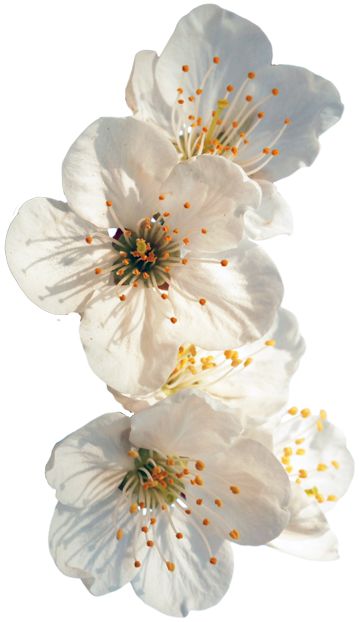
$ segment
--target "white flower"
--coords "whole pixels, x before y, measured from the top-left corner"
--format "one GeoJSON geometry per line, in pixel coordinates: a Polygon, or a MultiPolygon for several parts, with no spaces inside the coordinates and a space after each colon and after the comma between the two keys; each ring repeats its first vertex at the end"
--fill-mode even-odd
{"type": "Polygon", "coordinates": [[[50,530],[50,550],[59,569],[67,575],[80,578],[93,595],[101,595],[119,588],[130,581],[138,596],[148,604],[167,614],[184,617],[190,609],[202,609],[215,604],[226,592],[232,576],[232,553],[229,543],[259,545],[274,539],[287,524],[290,487],[287,475],[273,454],[258,442],[241,436],[242,431],[238,416],[214,410],[201,398],[183,392],[129,418],[118,413],[103,415],[69,436],[55,446],[47,468],[47,480],[56,490],[58,501],[50,530]]]}
{"type": "Polygon", "coordinates": [[[271,325],[282,296],[282,285],[276,269],[264,252],[246,240],[242,240],[243,214],[248,207],[257,207],[261,191],[238,167],[222,158],[203,157],[179,163],[177,153],[160,131],[143,122],[129,119],[101,119],[92,124],[75,142],[66,156],[63,168],[64,189],[69,205],[49,199],[33,199],[23,206],[9,229],[6,248],[9,265],[19,284],[31,300],[47,311],[59,314],[74,311],[81,313],[81,338],[92,368],[105,382],[124,393],[148,392],[161,385],[172,370],[179,344],[190,340],[207,349],[230,347],[258,339],[271,325]]]}
{"type": "Polygon", "coordinates": [[[284,466],[292,483],[292,494],[290,506],[291,518],[287,527],[283,532],[271,545],[285,552],[305,558],[319,560],[337,559],[337,540],[330,528],[325,515],[345,493],[352,479],[354,467],[353,460],[346,446],[344,437],[340,430],[327,421],[326,411],[322,410],[316,416],[307,407],[300,410],[294,407],[289,409],[288,414],[274,430],[274,451],[284,466]]]}
{"type": "Polygon", "coordinates": [[[204,5],[195,8],[180,21],[160,57],[154,51],[142,51],[136,55],[126,94],[127,102],[138,118],[155,123],[165,131],[184,159],[203,153],[219,153],[236,162],[262,186],[263,200],[259,211],[246,213],[245,220],[247,233],[256,240],[291,230],[291,215],[285,202],[271,183],[292,173],[301,166],[310,165],[316,157],[319,147],[318,136],[339,119],[343,109],[338,92],[331,83],[303,68],[286,65],[272,65],[272,48],[266,36],[256,25],[215,5],[204,5]]]}
{"type": "Polygon", "coordinates": [[[277,422],[281,415],[281,410],[287,403],[289,382],[297,368],[304,349],[304,341],[300,334],[296,318],[288,311],[280,309],[271,328],[260,340],[237,349],[214,351],[206,351],[193,344],[184,345],[179,348],[176,365],[169,377],[157,390],[147,395],[141,394],[124,395],[109,387],[114,396],[125,408],[136,412],[181,390],[191,388],[199,390],[221,401],[228,407],[235,409],[246,421],[245,426],[265,424],[274,417],[277,422]]]}

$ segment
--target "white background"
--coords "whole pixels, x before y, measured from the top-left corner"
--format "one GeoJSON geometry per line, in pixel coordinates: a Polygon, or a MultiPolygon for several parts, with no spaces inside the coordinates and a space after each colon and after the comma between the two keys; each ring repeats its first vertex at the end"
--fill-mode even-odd
{"type": "MultiPolygon", "coordinates": [[[[223,5],[260,25],[274,44],[274,62],[303,65],[335,82],[347,107],[342,121],[322,138],[322,151],[312,168],[302,170],[278,185],[295,212],[295,234],[289,238],[277,238],[264,244],[281,271],[286,288],[285,305],[297,314],[307,343],[307,353],[292,386],[292,402],[305,406],[327,408],[332,420],[345,430],[354,456],[358,449],[358,314],[359,226],[357,189],[359,149],[358,126],[358,38],[354,2],[266,0],[247,2],[223,0],[223,5]]],[[[2,253],[1,296],[2,431],[1,438],[1,574],[3,620],[10,621],[114,620],[165,619],[137,599],[130,586],[101,599],[91,596],[79,581],[65,577],[57,570],[47,550],[47,531],[55,500],[43,477],[44,466],[54,442],[94,417],[117,408],[109,393],[88,367],[78,336],[78,316],[56,317],[43,312],[26,299],[8,271],[2,253]]],[[[0,75],[1,94],[1,237],[21,203],[37,194],[62,199],[60,163],[72,141],[90,123],[99,116],[128,114],[123,94],[136,50],[162,49],[179,18],[198,3],[184,0],[180,4],[167,0],[122,2],[111,0],[13,0],[2,10],[0,40],[2,68],[0,75]]],[[[358,485],[355,480],[350,491],[329,516],[340,541],[341,560],[327,563],[307,562],[265,548],[236,548],[236,570],[230,591],[215,609],[190,614],[194,621],[236,617],[247,622],[274,618],[298,621],[321,619],[332,622],[342,619],[356,620],[358,545],[358,485]]]]}

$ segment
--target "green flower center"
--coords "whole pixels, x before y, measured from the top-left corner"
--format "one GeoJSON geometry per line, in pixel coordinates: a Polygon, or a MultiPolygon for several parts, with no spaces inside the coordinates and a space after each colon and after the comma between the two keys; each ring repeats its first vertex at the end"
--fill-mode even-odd
{"type": "Polygon", "coordinates": [[[121,233],[120,238],[113,241],[113,247],[118,253],[118,257],[113,264],[112,272],[115,284],[124,285],[135,284],[138,280],[143,281],[146,286],[158,286],[169,284],[171,267],[180,262],[180,248],[178,243],[173,240],[172,236],[168,234],[168,227],[164,225],[162,221],[155,218],[142,220],[137,232],[127,229],[121,233]]]}

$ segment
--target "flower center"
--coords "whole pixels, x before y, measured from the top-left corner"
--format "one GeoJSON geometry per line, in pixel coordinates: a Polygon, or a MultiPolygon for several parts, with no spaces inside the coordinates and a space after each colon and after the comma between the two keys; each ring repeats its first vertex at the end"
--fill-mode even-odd
{"type": "Polygon", "coordinates": [[[113,247],[118,254],[118,258],[113,263],[112,274],[116,285],[125,285],[134,284],[141,280],[147,286],[159,286],[169,284],[171,266],[180,262],[180,246],[168,234],[168,228],[156,216],[152,219],[144,219],[140,224],[137,232],[126,228],[113,243],[113,247]]]}
{"type": "Polygon", "coordinates": [[[218,70],[221,59],[216,55],[195,92],[189,82],[190,68],[187,64],[182,66],[182,74],[183,78],[177,92],[172,112],[172,127],[174,138],[174,144],[184,159],[205,153],[213,155],[223,155],[238,162],[248,175],[254,174],[263,168],[274,157],[279,156],[279,150],[274,148],[291,121],[287,116],[270,137],[270,128],[267,127],[268,143],[256,146],[248,158],[247,152],[257,129],[266,117],[265,107],[280,95],[279,89],[274,86],[269,92],[256,99],[254,86],[256,75],[254,71],[249,71],[244,81],[236,86],[228,83],[221,99],[216,101],[211,112],[204,111],[202,100],[206,91],[211,92],[211,81],[213,72],[218,70]],[[203,118],[202,114],[209,118],[203,118]]]}
{"type": "Polygon", "coordinates": [[[134,460],[134,468],[126,474],[119,486],[120,490],[128,494],[136,507],[139,506],[143,508],[155,508],[164,503],[170,505],[179,497],[183,496],[184,486],[181,480],[186,474],[187,468],[187,459],[176,456],[166,457],[161,455],[155,451],[151,451],[147,449],[140,448],[130,450],[129,454],[134,460]]]}

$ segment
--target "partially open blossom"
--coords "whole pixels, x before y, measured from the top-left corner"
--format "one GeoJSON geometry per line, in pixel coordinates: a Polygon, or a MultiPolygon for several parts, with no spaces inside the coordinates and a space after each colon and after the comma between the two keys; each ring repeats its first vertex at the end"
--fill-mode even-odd
{"type": "Polygon", "coordinates": [[[221,155],[239,164],[248,175],[253,176],[262,187],[263,196],[260,210],[245,214],[246,233],[257,239],[291,230],[291,216],[285,201],[271,183],[294,172],[298,167],[311,164],[317,155],[319,147],[318,136],[336,122],[342,114],[342,106],[338,92],[331,83],[303,68],[286,65],[272,65],[272,48],[265,34],[254,24],[214,4],[197,7],[181,19],[159,58],[154,51],[142,51],[136,55],[126,94],[128,104],[138,118],[152,122],[163,129],[182,157],[186,159],[204,153],[221,155]]]}
{"type": "Polygon", "coordinates": [[[342,432],[327,420],[327,414],[324,410],[314,413],[308,408],[291,407],[282,421],[273,431],[274,452],[281,461],[292,483],[292,491],[290,507],[291,518],[285,530],[271,545],[282,551],[305,558],[319,560],[337,559],[337,540],[330,528],[325,515],[345,493],[352,479],[354,467],[353,460],[346,446],[342,432]]]}
{"type": "Polygon", "coordinates": [[[221,401],[226,406],[234,409],[246,419],[247,425],[258,425],[266,423],[274,417],[277,421],[281,416],[280,412],[287,402],[289,381],[297,368],[304,349],[304,341],[300,334],[295,316],[288,311],[280,309],[269,331],[259,340],[236,349],[216,351],[206,351],[193,344],[179,346],[176,365],[170,375],[157,390],[147,395],[141,394],[124,395],[109,387],[116,399],[127,409],[136,412],[173,394],[188,388],[199,390],[221,401]]]}
{"type": "Polygon", "coordinates": [[[72,434],[56,445],[47,467],[47,479],[56,490],[58,503],[50,529],[50,549],[57,566],[67,575],[80,578],[92,594],[99,595],[115,590],[130,581],[138,596],[147,603],[165,613],[182,617],[192,609],[203,609],[215,604],[224,594],[230,583],[232,572],[232,553],[229,543],[259,545],[275,539],[287,524],[290,487],[287,474],[273,454],[260,443],[242,436],[243,431],[238,415],[220,412],[202,399],[186,392],[174,396],[129,418],[117,413],[102,416],[72,434]]]}
{"type": "Polygon", "coordinates": [[[282,286],[277,270],[263,251],[243,238],[243,214],[248,209],[256,209],[260,200],[260,189],[238,167],[224,159],[204,155],[194,160],[179,163],[176,151],[159,130],[143,122],[128,118],[124,119],[100,119],[87,128],[69,150],[63,165],[63,185],[68,204],[44,198],[33,199],[24,205],[10,227],[7,239],[7,256],[10,268],[25,293],[43,309],[58,314],[76,311],[81,314],[81,338],[91,366],[104,381],[123,393],[147,392],[156,389],[171,372],[178,345],[188,340],[208,349],[240,345],[257,339],[269,329],[282,297],[282,286]]]}

